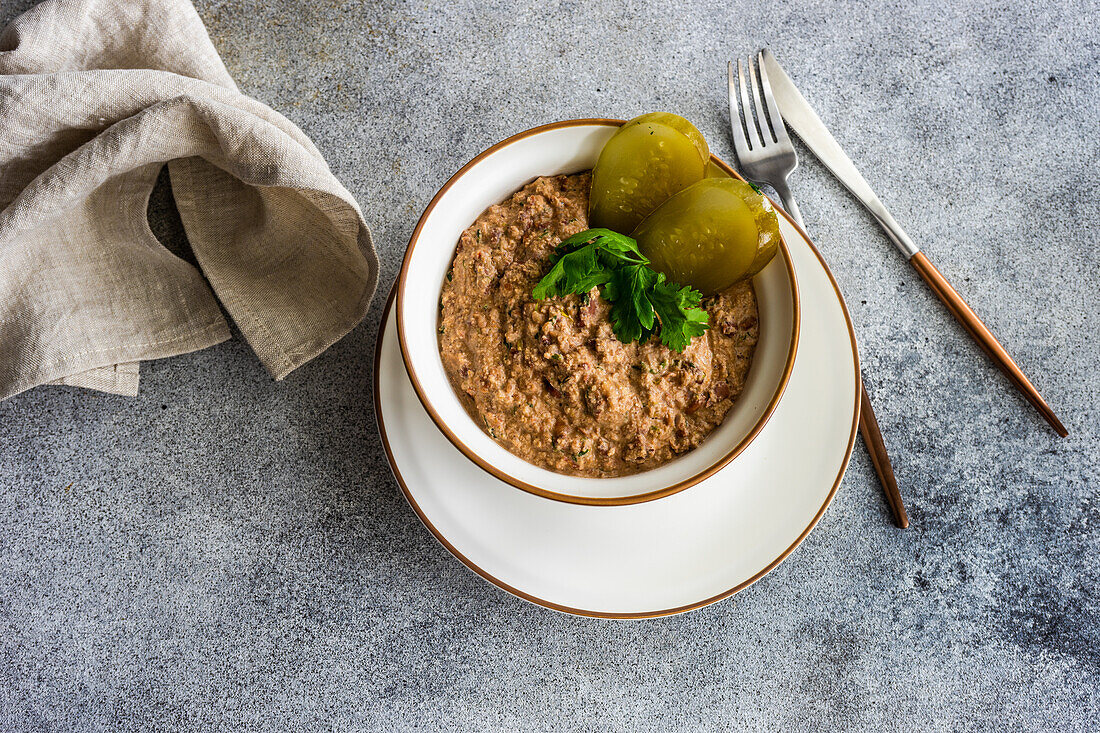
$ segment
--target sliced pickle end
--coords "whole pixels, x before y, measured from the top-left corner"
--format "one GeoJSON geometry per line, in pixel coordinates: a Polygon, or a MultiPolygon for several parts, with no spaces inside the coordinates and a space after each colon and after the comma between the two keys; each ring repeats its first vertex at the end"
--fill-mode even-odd
{"type": "Polygon", "coordinates": [[[605,145],[593,170],[589,209],[591,226],[608,228],[625,234],[631,232],[641,220],[671,196],[703,178],[704,165],[692,140],[677,130],[654,122],[628,123],[618,130],[605,145]]]}
{"type": "Polygon", "coordinates": [[[637,124],[643,122],[651,122],[665,125],[683,134],[691,140],[704,165],[709,164],[710,156],[709,148],[703,134],[688,120],[676,114],[665,112],[646,113],[629,121],[625,125],[637,124]]]}
{"type": "Polygon", "coordinates": [[[730,178],[733,177],[722,168],[712,161],[708,161],[705,178],[730,178]]]}
{"type": "Polygon", "coordinates": [[[776,255],[781,238],[778,223],[778,216],[769,199],[753,190],[753,195],[759,199],[758,209],[755,209],[758,230],[761,234],[759,239],[756,256],[745,275],[746,279],[753,277],[766,267],[776,255]]]}
{"type": "Polygon", "coordinates": [[[775,212],[766,198],[756,192],[745,182],[730,178],[708,178],[690,186],[669,199],[644,220],[632,234],[643,254],[649,258],[654,269],[665,274],[671,281],[696,288],[706,296],[757,274],[773,258],[781,241],[775,212]]]}

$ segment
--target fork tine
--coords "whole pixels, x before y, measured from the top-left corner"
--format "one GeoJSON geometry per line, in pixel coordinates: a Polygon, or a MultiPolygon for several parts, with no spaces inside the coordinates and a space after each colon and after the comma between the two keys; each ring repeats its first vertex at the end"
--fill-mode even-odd
{"type": "Polygon", "coordinates": [[[749,145],[745,135],[745,129],[744,117],[741,111],[737,99],[732,62],[727,62],[728,80],[728,93],[730,120],[734,141],[735,150],[740,157],[749,150],[749,145]]]}
{"type": "Polygon", "coordinates": [[[763,142],[760,136],[759,129],[754,119],[746,83],[742,62],[738,59],[738,73],[741,105],[743,113],[743,117],[750,145],[750,149],[757,149],[763,147],[763,142]]]}
{"type": "Polygon", "coordinates": [[[764,62],[764,53],[762,50],[758,56],[758,66],[763,94],[767,107],[768,115],[773,135],[777,143],[789,142],[790,138],[781,114],[776,103],[768,77],[764,62]]]}
{"type": "Polygon", "coordinates": [[[751,57],[748,60],[749,74],[753,97],[756,116],[763,142],[765,146],[774,141],[775,137],[771,130],[770,121],[765,114],[764,107],[761,99],[760,86],[754,62],[751,57]]]}

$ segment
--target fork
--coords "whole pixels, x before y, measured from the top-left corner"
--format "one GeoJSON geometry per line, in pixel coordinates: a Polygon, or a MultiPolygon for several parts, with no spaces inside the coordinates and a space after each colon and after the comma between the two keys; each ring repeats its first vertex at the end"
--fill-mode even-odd
{"type": "MultiPolygon", "coordinates": [[[[752,59],[748,60],[748,84],[742,62],[738,59],[736,89],[732,62],[728,63],[728,86],[730,118],[735,150],[745,177],[754,183],[769,185],[779,196],[788,215],[804,230],[803,219],[786,180],[798,165],[797,155],[773,95],[761,55],[759,59],[759,76],[752,59]],[[753,91],[750,105],[749,87],[753,91]]],[[[908,526],[908,520],[887,451],[862,377],[859,428],[897,526],[904,528],[908,526]]]]}

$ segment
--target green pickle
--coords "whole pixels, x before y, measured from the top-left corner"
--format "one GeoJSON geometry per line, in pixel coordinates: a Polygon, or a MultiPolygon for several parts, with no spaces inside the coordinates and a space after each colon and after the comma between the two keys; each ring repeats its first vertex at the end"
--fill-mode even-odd
{"type": "Polygon", "coordinates": [[[709,150],[701,133],[684,118],[668,113],[650,113],[628,121],[608,140],[601,152],[592,175],[589,212],[590,225],[628,234],[649,214],[674,194],[703,179],[709,159],[709,150]]]}
{"type": "Polygon", "coordinates": [[[722,168],[712,161],[708,161],[705,178],[731,178],[730,174],[728,173],[722,168]]]}
{"type": "Polygon", "coordinates": [[[686,119],[676,114],[663,112],[655,112],[644,114],[629,121],[623,126],[644,123],[655,123],[667,126],[683,134],[691,141],[705,166],[710,160],[709,148],[703,135],[693,124],[686,119]]]}
{"type": "Polygon", "coordinates": [[[656,209],[630,235],[636,240],[642,253],[651,260],[651,266],[674,282],[692,286],[707,296],[755,275],[774,257],[781,239],[775,211],[768,200],[743,181],[730,178],[713,177],[698,182],[677,193],[656,209]]]}

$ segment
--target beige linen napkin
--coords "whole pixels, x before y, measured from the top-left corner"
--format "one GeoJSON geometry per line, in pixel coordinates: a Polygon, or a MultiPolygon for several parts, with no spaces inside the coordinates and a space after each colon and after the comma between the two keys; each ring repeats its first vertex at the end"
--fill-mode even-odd
{"type": "Polygon", "coordinates": [[[238,92],[189,0],[47,0],[14,21],[0,36],[0,400],[42,383],[58,383],[136,395],[139,362],[201,349],[230,338],[219,300],[270,373],[279,380],[346,334],[364,316],[376,285],[377,259],[361,211],[305,134],[277,112],[238,92]],[[164,163],[168,164],[174,197],[200,272],[165,249],[150,231],[146,218],[147,200],[164,163]]]}

